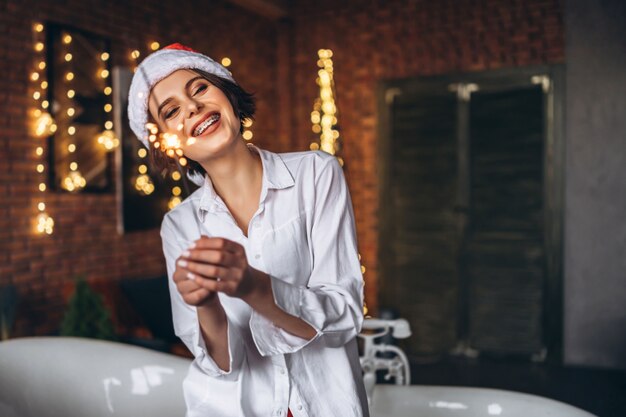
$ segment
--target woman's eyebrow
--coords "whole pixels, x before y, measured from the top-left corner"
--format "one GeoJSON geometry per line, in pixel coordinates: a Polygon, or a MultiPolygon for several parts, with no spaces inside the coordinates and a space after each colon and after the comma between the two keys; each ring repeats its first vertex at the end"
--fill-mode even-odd
{"type": "MultiPolygon", "coordinates": [[[[173,100],[173,97],[169,97],[161,103],[158,107],[157,113],[161,118],[161,112],[163,108],[164,107],[170,102],[173,100]]],[[[197,76],[193,78],[192,78],[186,82],[185,87],[186,91],[189,87],[195,80],[203,78],[202,76],[197,76]]]]}

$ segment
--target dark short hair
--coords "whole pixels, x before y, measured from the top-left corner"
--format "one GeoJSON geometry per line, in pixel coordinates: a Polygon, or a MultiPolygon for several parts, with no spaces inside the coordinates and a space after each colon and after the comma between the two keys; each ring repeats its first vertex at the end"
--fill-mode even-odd
{"type": "MultiPolygon", "coordinates": [[[[232,81],[198,69],[190,69],[200,75],[224,93],[233,108],[234,114],[238,116],[241,122],[240,133],[244,130],[243,122],[247,119],[254,120],[254,116],[256,109],[255,98],[253,93],[249,93],[237,84],[232,81]]],[[[179,169],[177,163],[173,158],[167,156],[162,150],[151,147],[149,152],[151,162],[156,169],[163,175],[179,169]]],[[[191,174],[199,174],[203,176],[206,174],[205,169],[196,161],[186,158],[188,162],[186,168],[191,174]]],[[[150,113],[148,113],[149,121],[155,123],[150,113]]]]}

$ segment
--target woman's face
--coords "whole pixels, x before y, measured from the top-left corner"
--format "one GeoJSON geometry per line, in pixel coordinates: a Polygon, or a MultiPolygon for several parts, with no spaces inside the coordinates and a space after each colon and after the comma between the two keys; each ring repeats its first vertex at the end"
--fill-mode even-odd
{"type": "Polygon", "coordinates": [[[185,69],[176,71],[157,83],[152,89],[149,99],[149,110],[153,118],[158,124],[161,131],[176,134],[180,138],[181,148],[187,157],[200,163],[216,155],[237,139],[240,133],[240,120],[235,114],[229,101],[222,91],[198,74],[190,70],[185,69]]]}

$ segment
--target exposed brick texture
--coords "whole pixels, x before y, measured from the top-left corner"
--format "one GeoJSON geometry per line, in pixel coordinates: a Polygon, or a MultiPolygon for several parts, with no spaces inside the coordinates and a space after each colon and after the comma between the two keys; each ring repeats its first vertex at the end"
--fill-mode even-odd
{"type": "MultiPolygon", "coordinates": [[[[37,236],[32,229],[37,210],[39,174],[34,170],[39,159],[34,152],[40,142],[29,134],[27,112],[32,105],[29,75],[36,61],[32,46],[32,23],[50,21],[70,24],[112,39],[112,65],[131,65],[130,50],[139,49],[145,57],[150,41],[184,43],[216,58],[231,57],[234,76],[245,88],[255,92],[259,100],[253,143],[276,152],[307,149],[312,139],[309,116],[318,91],[315,83],[318,48],[333,49],[336,90],[347,177],[354,205],[360,251],[366,271],[366,300],[374,312],[376,307],[378,231],[378,184],[376,142],[377,117],[376,90],[378,80],[561,62],[564,56],[562,10],[559,0],[443,1],[410,0],[394,1],[293,1],[291,22],[273,22],[224,1],[176,1],[148,2],[137,0],[40,2],[32,0],[0,0],[0,61],[4,67],[0,79],[0,159],[0,285],[11,282],[17,285],[22,303],[13,336],[52,334],[57,330],[66,305],[68,283],[79,273],[98,283],[126,278],[156,276],[165,272],[158,229],[119,236],[116,231],[116,201],[114,195],[45,193],[45,202],[56,223],[53,236],[37,236]]],[[[120,331],[127,330],[120,311],[112,307],[120,331]]]]}
{"type": "Polygon", "coordinates": [[[258,123],[253,126],[255,144],[276,151],[282,150],[274,144],[265,144],[255,138],[271,137],[276,129],[276,111],[271,105],[275,97],[275,51],[276,29],[274,23],[225,2],[213,1],[209,2],[169,1],[162,2],[130,1],[70,1],[59,2],[0,0],[0,60],[3,64],[3,75],[0,79],[0,98],[3,110],[0,115],[0,190],[2,194],[0,209],[0,285],[13,282],[17,287],[20,298],[18,318],[11,336],[54,334],[58,329],[75,275],[83,275],[105,294],[120,332],[127,331],[128,320],[120,316],[124,305],[117,302],[114,290],[102,291],[104,282],[113,283],[119,279],[157,276],[166,272],[158,229],[119,235],[116,230],[116,199],[114,194],[76,194],[47,192],[44,199],[48,212],[55,220],[54,233],[50,236],[36,235],[33,224],[41,194],[37,189],[40,177],[35,168],[40,159],[34,153],[41,141],[30,135],[27,113],[34,104],[29,76],[36,62],[33,47],[33,23],[51,21],[71,25],[110,38],[112,42],[112,65],[132,65],[131,51],[138,48],[144,57],[149,51],[149,43],[155,40],[164,45],[174,42],[184,43],[217,59],[228,55],[233,61],[231,69],[239,83],[264,99],[258,102],[258,123]]]}

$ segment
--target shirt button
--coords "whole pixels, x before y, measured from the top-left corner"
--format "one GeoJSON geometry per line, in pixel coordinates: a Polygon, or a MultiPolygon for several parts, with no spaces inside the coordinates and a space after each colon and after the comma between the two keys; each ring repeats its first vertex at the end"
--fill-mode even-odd
{"type": "Polygon", "coordinates": [[[276,412],[276,413],[278,416],[282,416],[283,415],[283,411],[282,409],[278,409],[276,412]]]}
{"type": "Polygon", "coordinates": [[[286,372],[285,369],[282,369],[281,367],[280,372],[283,376],[286,372]]]}
{"type": "Polygon", "coordinates": [[[303,406],[302,405],[298,405],[297,408],[298,410],[302,410],[303,406]]]}
{"type": "Polygon", "coordinates": [[[258,259],[262,256],[260,254],[256,254],[255,257],[255,259],[258,259]]]}
{"type": "Polygon", "coordinates": [[[255,227],[257,228],[261,226],[260,223],[255,223],[254,226],[255,227]]]}

